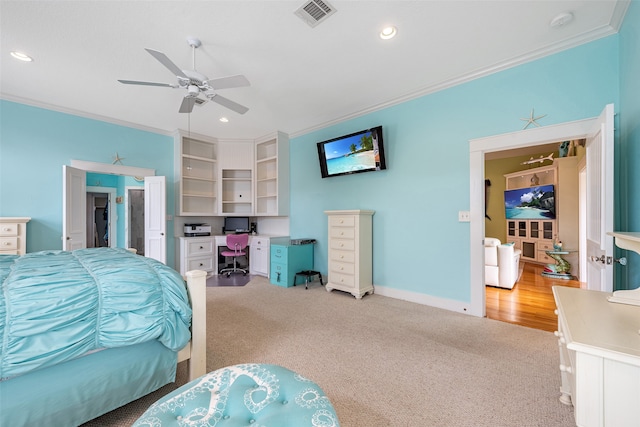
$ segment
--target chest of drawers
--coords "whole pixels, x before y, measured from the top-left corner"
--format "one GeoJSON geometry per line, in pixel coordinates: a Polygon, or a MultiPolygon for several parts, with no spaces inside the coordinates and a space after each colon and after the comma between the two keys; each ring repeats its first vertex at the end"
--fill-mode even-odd
{"type": "Polygon", "coordinates": [[[206,271],[208,276],[214,272],[214,254],[215,244],[214,237],[180,237],[180,273],[184,276],[187,271],[194,270],[202,270],[206,271]]]}
{"type": "Polygon", "coordinates": [[[326,286],[327,292],[335,289],[351,293],[358,299],[368,293],[373,293],[372,270],[372,217],[375,211],[365,210],[346,210],[344,211],[325,211],[328,217],[328,282],[326,286]]]}
{"type": "Polygon", "coordinates": [[[32,219],[28,217],[2,217],[0,220],[0,254],[11,254],[24,255],[26,252],[26,224],[32,219]]]}

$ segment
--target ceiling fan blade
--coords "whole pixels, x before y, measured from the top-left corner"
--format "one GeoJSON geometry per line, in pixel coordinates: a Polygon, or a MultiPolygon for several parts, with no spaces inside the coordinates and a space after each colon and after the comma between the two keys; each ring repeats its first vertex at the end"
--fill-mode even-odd
{"type": "Polygon", "coordinates": [[[174,88],[178,85],[174,85],[165,83],[158,83],[141,81],[123,80],[117,80],[120,82],[124,84],[139,85],[151,86],[170,87],[174,88]]]}
{"type": "Polygon", "coordinates": [[[146,48],[144,49],[148,52],[175,75],[183,78],[188,79],[188,78],[181,69],[170,60],[164,53],[150,49],[146,48]]]}
{"type": "Polygon", "coordinates": [[[179,113],[191,113],[194,107],[196,100],[196,98],[187,96],[188,97],[184,97],[181,106],[180,105],[179,113]]]}
{"type": "Polygon", "coordinates": [[[240,114],[245,114],[249,109],[246,107],[233,101],[221,96],[217,94],[207,97],[212,101],[215,102],[240,114]]]}
{"type": "Polygon", "coordinates": [[[242,75],[237,75],[233,76],[225,77],[221,78],[213,79],[207,81],[208,85],[215,90],[231,88],[250,86],[250,83],[246,77],[242,75]]]}

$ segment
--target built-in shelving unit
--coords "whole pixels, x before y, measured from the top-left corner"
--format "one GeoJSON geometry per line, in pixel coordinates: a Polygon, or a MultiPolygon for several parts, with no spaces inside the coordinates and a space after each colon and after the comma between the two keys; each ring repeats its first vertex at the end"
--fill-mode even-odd
{"type": "Polygon", "coordinates": [[[177,131],[175,138],[176,211],[178,216],[287,216],[289,212],[289,139],[285,133],[277,132],[256,140],[227,140],[188,135],[182,131],[177,131]]]}
{"type": "Polygon", "coordinates": [[[252,179],[252,169],[221,169],[222,199],[222,214],[229,215],[253,215],[252,179]]]}
{"type": "MultiPolygon", "coordinates": [[[[513,242],[515,247],[522,251],[522,259],[524,260],[542,263],[550,263],[555,262],[545,252],[553,249],[553,242],[558,233],[556,220],[552,219],[539,220],[535,219],[506,219],[507,242],[513,242]]],[[[545,185],[552,185],[557,186],[557,169],[555,165],[547,166],[529,169],[504,175],[506,180],[506,189],[508,190],[545,185]]]]}
{"type": "Polygon", "coordinates": [[[178,179],[178,214],[182,216],[204,216],[217,214],[217,169],[216,142],[211,139],[189,137],[178,131],[176,137],[177,159],[180,159],[177,165],[176,175],[178,179]]]}
{"type": "Polygon", "coordinates": [[[288,136],[278,131],[276,134],[262,140],[258,140],[255,145],[255,157],[256,161],[255,168],[256,175],[255,179],[256,187],[255,214],[258,216],[279,216],[288,214],[289,175],[288,170],[288,136]]]}

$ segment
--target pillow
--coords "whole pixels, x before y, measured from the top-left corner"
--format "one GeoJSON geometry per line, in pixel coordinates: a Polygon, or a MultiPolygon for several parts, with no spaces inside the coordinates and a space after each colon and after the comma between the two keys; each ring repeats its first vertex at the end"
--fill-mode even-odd
{"type": "Polygon", "coordinates": [[[502,244],[502,246],[514,246],[515,242],[510,242],[502,244]]]}

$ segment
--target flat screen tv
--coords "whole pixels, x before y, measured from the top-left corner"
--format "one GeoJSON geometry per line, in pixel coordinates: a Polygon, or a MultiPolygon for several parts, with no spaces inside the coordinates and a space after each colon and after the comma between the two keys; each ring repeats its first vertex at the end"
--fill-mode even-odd
{"type": "Polygon", "coordinates": [[[224,222],[224,233],[248,233],[250,229],[250,224],[249,217],[225,217],[224,222]]]}
{"type": "Polygon", "coordinates": [[[505,205],[505,215],[507,219],[555,219],[556,215],[556,207],[554,185],[544,185],[525,188],[504,191],[505,205]]]}
{"type": "Polygon", "coordinates": [[[358,173],[382,170],[386,168],[386,161],[384,151],[382,126],[364,130],[325,141],[317,143],[317,147],[322,178],[358,173]]]}

